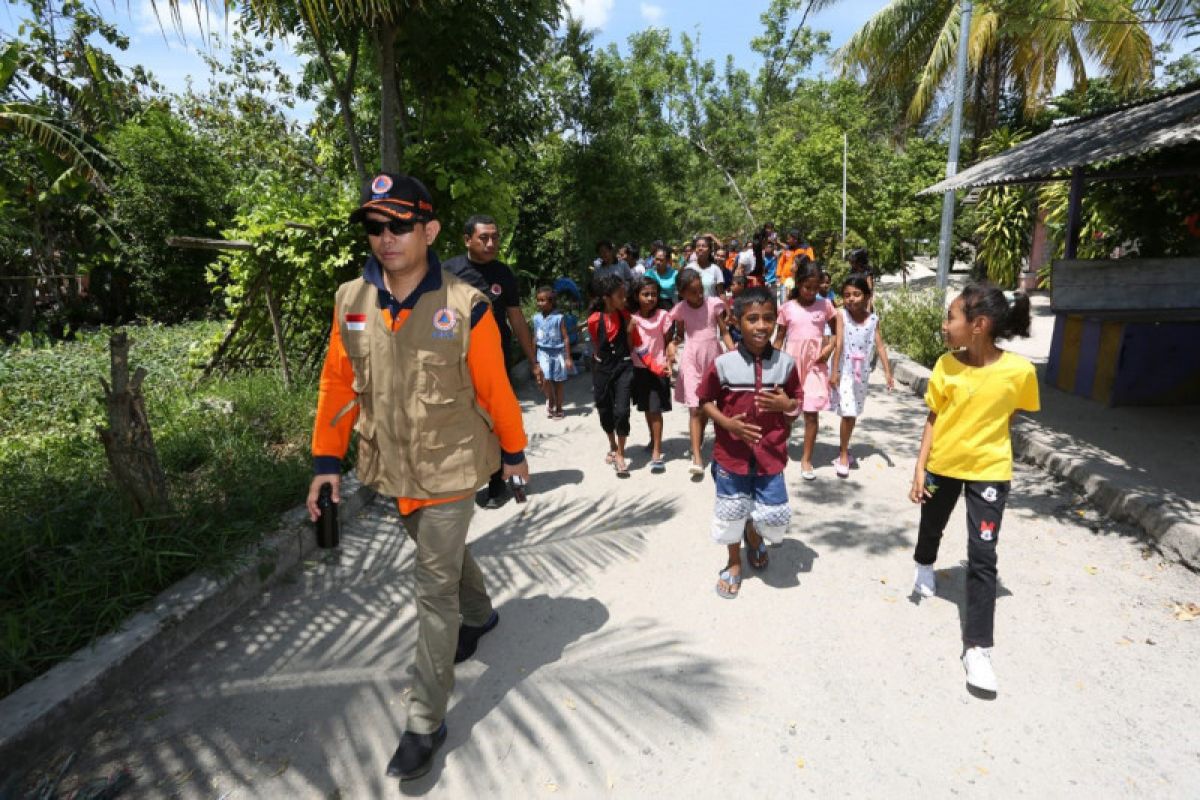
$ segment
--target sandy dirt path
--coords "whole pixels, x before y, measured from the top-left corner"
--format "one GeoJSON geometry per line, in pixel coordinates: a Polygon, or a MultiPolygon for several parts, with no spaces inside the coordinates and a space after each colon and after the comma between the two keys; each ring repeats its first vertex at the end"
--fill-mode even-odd
{"type": "MultiPolygon", "coordinates": [[[[964,586],[965,518],[961,503],[942,546],[939,597],[919,602],[909,596],[917,512],[906,498],[924,410],[919,398],[875,385],[853,447],[861,465],[844,481],[822,465],[813,484],[801,481],[794,461],[788,475],[796,514],[789,535],[762,574],[749,573],[738,600],[722,600],[712,590],[723,551],[708,540],[713,484],[686,477],[686,413],[668,415],[668,472],[650,475],[644,423],[635,416],[632,477],[621,481],[602,462],[606,448],[583,375],[570,383],[568,419],[550,422],[533,394],[524,401],[535,477],[529,503],[475,514],[471,538],[501,614],[501,625],[460,669],[448,721],[450,736],[431,774],[401,791],[438,797],[941,797],[957,793],[991,797],[1200,797],[1200,623],[1177,620],[1171,604],[1200,601],[1198,576],[1164,560],[1039,470],[1019,464],[1001,537],[995,659],[1001,693],[991,702],[968,695],[958,655],[964,586]]],[[[133,797],[233,798],[374,798],[398,794],[383,770],[401,731],[415,625],[410,568],[413,549],[398,529],[394,508],[379,500],[346,528],[342,553],[315,561],[195,643],[168,668],[98,717],[72,774],[81,780],[125,765],[137,776],[133,797]]],[[[836,417],[824,414],[816,463],[827,466],[834,455],[836,417]]]]}

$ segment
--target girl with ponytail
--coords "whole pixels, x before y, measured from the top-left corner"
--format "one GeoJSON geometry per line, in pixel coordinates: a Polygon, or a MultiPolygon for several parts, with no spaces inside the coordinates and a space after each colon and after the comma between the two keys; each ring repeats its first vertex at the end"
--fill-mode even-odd
{"type": "Polygon", "coordinates": [[[936,595],[935,563],[943,531],[962,493],[966,494],[968,546],[967,601],[962,658],[969,687],[988,696],[996,692],[996,677],[991,661],[997,580],[997,545],[1012,474],[1011,419],[1017,411],[1036,411],[1040,408],[1037,375],[1030,361],[996,346],[996,340],[1029,336],[1031,320],[1029,298],[1018,294],[1011,303],[995,285],[969,284],[951,304],[941,330],[950,352],[940,357],[929,380],[925,400],[929,408],[909,499],[922,506],[915,556],[914,594],[927,597],[936,595]]]}

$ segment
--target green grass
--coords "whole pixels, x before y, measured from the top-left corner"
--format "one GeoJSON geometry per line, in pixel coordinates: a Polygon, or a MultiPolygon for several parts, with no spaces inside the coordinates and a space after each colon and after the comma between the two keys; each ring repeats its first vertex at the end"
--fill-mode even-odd
{"type": "Polygon", "coordinates": [[[0,571],[0,696],[6,695],[95,638],[116,628],[129,614],[178,579],[198,569],[221,570],[247,545],[272,528],[278,513],[301,502],[309,474],[308,448],[316,393],[313,379],[285,391],[276,373],[258,373],[196,383],[199,374],[193,365],[200,345],[220,329],[218,322],[131,328],[131,367],[145,366],[147,410],[175,512],[154,520],[135,520],[111,484],[106,458],[95,429],[105,422],[100,378],[108,375],[108,333],[90,334],[52,346],[0,350],[0,552],[5,554],[0,571]]]}

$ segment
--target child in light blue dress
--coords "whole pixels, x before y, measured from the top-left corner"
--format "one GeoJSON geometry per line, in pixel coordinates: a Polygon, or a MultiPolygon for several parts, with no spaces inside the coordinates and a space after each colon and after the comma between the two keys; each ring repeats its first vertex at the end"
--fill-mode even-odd
{"type": "Polygon", "coordinates": [[[533,317],[533,326],[536,342],[537,359],[544,378],[542,387],[547,399],[547,417],[554,419],[563,419],[565,415],[563,409],[563,399],[564,385],[573,371],[573,363],[568,345],[569,337],[563,314],[556,310],[556,295],[552,288],[544,286],[538,289],[536,296],[537,312],[533,317]]]}

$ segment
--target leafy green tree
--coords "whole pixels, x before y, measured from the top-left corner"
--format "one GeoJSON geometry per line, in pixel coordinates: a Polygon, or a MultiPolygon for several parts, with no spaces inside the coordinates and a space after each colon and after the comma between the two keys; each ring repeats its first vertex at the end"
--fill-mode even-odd
{"type": "Polygon", "coordinates": [[[0,310],[0,322],[8,336],[32,329],[39,307],[42,326],[52,332],[85,319],[87,301],[81,291],[88,264],[83,256],[117,246],[104,216],[108,178],[113,167],[99,144],[100,136],[141,105],[141,93],[153,85],[143,70],[123,70],[106,48],[125,49],[129,41],[79,0],[31,0],[26,4],[29,16],[18,25],[16,38],[6,44],[0,56],[0,138],[6,145],[0,152],[0,204],[6,211],[0,230],[0,273],[21,288],[16,302],[0,310]]]}
{"type": "Polygon", "coordinates": [[[112,190],[106,218],[122,244],[91,269],[91,291],[101,300],[109,320],[127,319],[135,315],[162,320],[180,320],[204,316],[212,312],[213,298],[205,273],[214,256],[210,251],[184,250],[166,245],[167,236],[210,236],[227,225],[233,210],[228,202],[235,176],[230,164],[224,160],[214,143],[197,135],[164,105],[155,105],[124,123],[106,138],[107,151],[120,166],[111,179],[112,190]]]}

